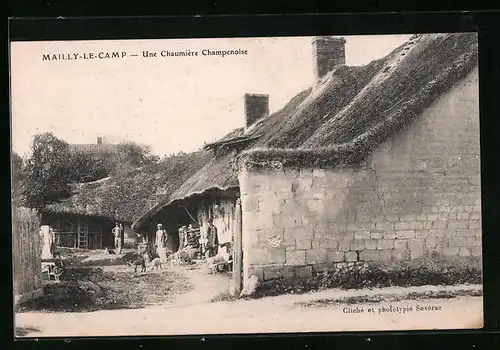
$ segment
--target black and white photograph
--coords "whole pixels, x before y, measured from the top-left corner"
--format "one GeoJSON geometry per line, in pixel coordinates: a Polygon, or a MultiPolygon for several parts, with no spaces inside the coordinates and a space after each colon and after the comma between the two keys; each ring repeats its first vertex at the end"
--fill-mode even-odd
{"type": "Polygon", "coordinates": [[[483,327],[483,287],[479,110],[478,37],[477,32],[367,35],[131,40],[18,41],[10,42],[12,231],[14,326],[15,338],[192,335],[476,329],[483,327]]]}

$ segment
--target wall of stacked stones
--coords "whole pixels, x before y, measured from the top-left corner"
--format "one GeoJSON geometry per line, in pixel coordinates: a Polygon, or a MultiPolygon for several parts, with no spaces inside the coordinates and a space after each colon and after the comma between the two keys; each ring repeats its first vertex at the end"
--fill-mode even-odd
{"type": "Polygon", "coordinates": [[[295,169],[267,170],[245,169],[240,174],[243,221],[244,276],[254,275],[265,280],[283,276],[307,276],[338,264],[350,265],[363,262],[381,263],[416,260],[431,257],[452,261],[456,257],[481,257],[481,216],[479,122],[477,70],[466,79],[436,102],[407,130],[400,131],[389,141],[379,147],[361,169],[351,170],[325,169],[295,169]]]}

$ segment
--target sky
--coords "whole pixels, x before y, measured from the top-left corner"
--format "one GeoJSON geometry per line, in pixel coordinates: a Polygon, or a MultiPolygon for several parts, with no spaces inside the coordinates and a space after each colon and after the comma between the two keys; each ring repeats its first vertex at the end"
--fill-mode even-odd
{"type": "MultiPolygon", "coordinates": [[[[270,113],[280,110],[293,96],[314,84],[311,37],[282,37],[278,38],[242,38],[139,40],[34,42],[11,42],[11,63],[12,149],[20,155],[28,155],[33,136],[38,133],[50,132],[70,143],[95,143],[98,136],[106,136],[111,142],[132,141],[149,145],[156,155],[196,151],[206,142],[211,142],[244,125],[243,98],[245,93],[269,93],[270,113]],[[247,50],[248,54],[237,56],[160,57],[161,50],[181,51],[189,50],[200,52],[204,49],[219,50],[247,50]],[[126,57],[110,59],[42,60],[42,55],[57,53],[79,55],[113,51],[127,52],[126,57]],[[143,58],[142,51],[157,52],[157,57],[143,58]],[[134,53],[140,56],[131,57],[134,53]]],[[[346,36],[346,64],[352,66],[363,65],[384,56],[409,39],[410,35],[379,35],[375,36],[346,36]]]]}

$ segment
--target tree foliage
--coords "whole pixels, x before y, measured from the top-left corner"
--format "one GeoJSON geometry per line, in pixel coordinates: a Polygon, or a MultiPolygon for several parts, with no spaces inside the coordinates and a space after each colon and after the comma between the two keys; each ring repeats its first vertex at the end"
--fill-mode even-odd
{"type": "Polygon", "coordinates": [[[32,208],[41,209],[48,203],[56,202],[63,198],[68,197],[71,193],[71,189],[69,185],[72,177],[72,171],[70,163],[71,153],[68,144],[54,136],[52,133],[36,134],[30,147],[32,152],[31,157],[27,159],[25,166],[25,174],[23,190],[22,192],[27,206],[32,208]]]}
{"type": "Polygon", "coordinates": [[[96,212],[125,221],[134,221],[148,209],[149,200],[157,193],[163,193],[166,198],[185,181],[209,161],[211,155],[206,152],[195,152],[167,156],[163,161],[130,171],[125,171],[115,176],[111,176],[107,181],[85,185],[81,187],[79,193],[72,197],[71,202],[72,207],[89,208],[92,212],[96,212]]]}
{"type": "Polygon", "coordinates": [[[77,151],[72,153],[70,161],[70,167],[72,171],[71,181],[77,183],[82,183],[94,181],[101,179],[109,175],[109,170],[106,165],[106,158],[97,156],[88,153],[77,151]]]}
{"type": "Polygon", "coordinates": [[[149,146],[139,144],[132,142],[124,142],[116,145],[116,151],[111,154],[107,157],[108,163],[109,173],[119,172],[123,170],[128,170],[139,167],[147,166],[155,163],[159,161],[159,157],[155,155],[151,154],[151,150],[149,146]]]}
{"type": "MultiPolygon", "coordinates": [[[[55,203],[72,195],[71,184],[91,182],[110,176],[121,174],[132,169],[153,165],[158,162],[159,158],[152,154],[149,147],[130,142],[121,143],[101,152],[73,150],[69,144],[50,133],[36,134],[31,145],[32,154],[24,163],[18,155],[13,155],[12,165],[16,172],[13,176],[20,179],[23,183],[22,196],[27,207],[39,209],[50,203],[55,203]],[[23,173],[22,180],[19,172],[23,173]]],[[[22,186],[16,183],[16,194],[22,186]]]]}
{"type": "Polygon", "coordinates": [[[24,164],[23,160],[17,153],[13,152],[11,156],[11,189],[12,201],[15,206],[22,205],[22,184],[24,180],[24,164]]]}

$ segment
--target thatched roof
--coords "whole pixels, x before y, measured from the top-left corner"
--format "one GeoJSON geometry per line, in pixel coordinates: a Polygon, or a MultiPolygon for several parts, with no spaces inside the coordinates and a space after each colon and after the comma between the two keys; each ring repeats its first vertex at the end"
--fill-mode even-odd
{"type": "MultiPolygon", "coordinates": [[[[385,57],[361,67],[342,66],[331,72],[317,85],[298,94],[281,110],[273,114],[254,127],[251,134],[259,136],[247,145],[244,151],[237,155],[235,151],[229,151],[214,158],[185,182],[175,191],[134,223],[134,227],[140,227],[163,208],[181,199],[213,189],[225,189],[238,186],[235,163],[251,166],[319,166],[324,167],[355,166],[383,141],[409,124],[438,98],[466,76],[477,64],[478,43],[476,33],[461,33],[457,34],[438,34],[416,35],[385,57]]],[[[237,129],[209,147],[230,143],[244,136],[243,129],[237,129]]]]}
{"type": "Polygon", "coordinates": [[[232,140],[237,140],[245,137],[244,132],[244,128],[237,128],[231,132],[225,135],[225,136],[214,142],[205,144],[203,148],[207,150],[211,149],[217,146],[218,145],[234,141],[232,140]]]}
{"type": "Polygon", "coordinates": [[[230,139],[225,140],[221,140],[205,145],[204,148],[206,150],[216,150],[216,155],[218,150],[228,150],[234,147],[243,146],[243,147],[249,143],[260,138],[261,135],[256,135],[250,134],[252,135],[246,135],[234,137],[230,139]]]}
{"type": "Polygon", "coordinates": [[[305,140],[293,140],[281,148],[252,148],[242,153],[238,158],[248,166],[262,166],[279,163],[283,166],[293,166],[350,167],[358,165],[373,149],[395,133],[406,127],[438,98],[466,76],[477,64],[478,47],[476,34],[436,34],[418,36],[405,45],[396,56],[391,58],[371,81],[342,109],[318,128],[305,140]]]}
{"type": "Polygon", "coordinates": [[[162,162],[145,167],[128,171],[102,180],[77,185],[73,196],[61,202],[48,205],[44,211],[48,213],[94,216],[131,222],[137,219],[149,209],[149,199],[157,193],[161,193],[167,198],[201,167],[212,159],[210,152],[200,151],[195,153],[177,155],[170,157],[162,162]]]}

